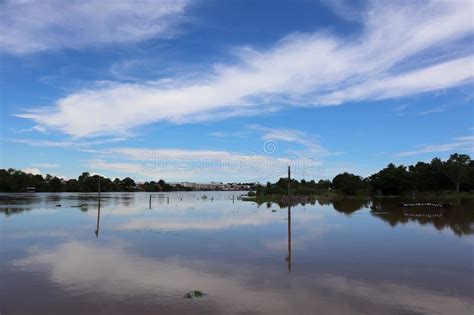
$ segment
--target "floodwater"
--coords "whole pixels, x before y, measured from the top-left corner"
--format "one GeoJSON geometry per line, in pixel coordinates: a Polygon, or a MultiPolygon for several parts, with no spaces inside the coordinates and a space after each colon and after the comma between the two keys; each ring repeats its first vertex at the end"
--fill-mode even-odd
{"type": "Polygon", "coordinates": [[[274,204],[261,204],[238,200],[239,192],[175,192],[171,193],[153,193],[150,205],[149,193],[102,193],[99,216],[97,194],[0,194],[0,311],[1,315],[20,314],[445,314],[474,314],[474,207],[472,201],[457,201],[446,209],[416,209],[404,211],[400,199],[319,201],[314,204],[292,206],[290,219],[288,209],[274,204]],[[186,299],[186,294],[196,289],[204,295],[186,299]]]}

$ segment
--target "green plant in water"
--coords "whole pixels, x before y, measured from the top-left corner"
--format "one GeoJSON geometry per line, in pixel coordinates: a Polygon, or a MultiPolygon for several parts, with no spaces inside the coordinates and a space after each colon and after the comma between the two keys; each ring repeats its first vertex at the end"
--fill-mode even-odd
{"type": "Polygon", "coordinates": [[[199,298],[204,296],[204,293],[202,291],[198,290],[188,291],[184,296],[184,298],[188,299],[199,298]]]}
{"type": "Polygon", "coordinates": [[[193,293],[194,293],[194,297],[202,297],[204,295],[201,291],[197,290],[194,290],[193,293]]]}

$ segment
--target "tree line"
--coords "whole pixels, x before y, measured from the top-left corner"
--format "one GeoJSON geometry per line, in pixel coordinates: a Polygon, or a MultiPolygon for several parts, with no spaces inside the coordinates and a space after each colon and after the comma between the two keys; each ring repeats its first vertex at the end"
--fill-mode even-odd
{"type": "Polygon", "coordinates": [[[33,187],[36,192],[94,192],[98,191],[99,179],[100,183],[101,191],[106,192],[118,191],[122,192],[142,190],[143,191],[161,191],[188,190],[180,185],[170,185],[163,180],[146,182],[138,186],[132,178],[128,177],[123,179],[115,178],[114,180],[98,175],[92,175],[88,172],[84,172],[76,179],[63,180],[55,176],[49,175],[44,176],[37,174],[26,173],[20,170],[10,169],[0,169],[0,192],[25,192],[33,187]]]}
{"type": "MultiPolygon", "coordinates": [[[[420,162],[409,166],[390,164],[378,172],[366,178],[346,172],[337,175],[331,180],[299,180],[292,179],[290,183],[291,193],[295,195],[313,195],[330,191],[336,191],[346,195],[368,194],[385,195],[400,195],[412,192],[469,191],[474,191],[474,162],[467,154],[453,154],[445,161],[435,157],[430,163],[420,162]]],[[[115,178],[114,180],[85,172],[76,179],[63,180],[55,176],[48,175],[44,176],[26,173],[22,171],[13,169],[0,169],[0,192],[25,192],[30,187],[34,187],[37,192],[97,192],[99,179],[101,184],[101,191],[107,192],[116,191],[164,191],[191,190],[179,185],[171,185],[163,180],[146,182],[138,185],[129,176],[123,179],[115,178]]],[[[288,181],[285,177],[275,183],[268,183],[264,185],[255,185],[256,195],[287,195],[288,181]]]]}
{"type": "MultiPolygon", "coordinates": [[[[336,191],[346,195],[370,194],[383,195],[403,195],[411,192],[474,191],[474,162],[469,155],[456,153],[451,155],[445,162],[435,157],[430,163],[420,162],[409,166],[390,164],[378,172],[365,178],[346,172],[337,175],[331,180],[308,181],[304,180],[299,181],[292,179],[290,183],[291,193],[295,195],[312,195],[332,191],[336,191]]],[[[265,185],[258,185],[256,189],[256,195],[283,195],[287,193],[288,187],[288,178],[281,178],[275,183],[269,182],[265,185]]]]}

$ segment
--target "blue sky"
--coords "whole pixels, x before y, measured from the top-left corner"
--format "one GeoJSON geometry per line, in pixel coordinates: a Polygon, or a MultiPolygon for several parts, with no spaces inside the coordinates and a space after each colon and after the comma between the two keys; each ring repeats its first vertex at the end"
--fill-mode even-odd
{"type": "Polygon", "coordinates": [[[402,2],[352,1],[110,1],[4,1],[0,2],[1,167],[72,178],[84,171],[115,177],[131,176],[139,180],[162,179],[169,181],[265,181],[284,176],[287,165],[293,166],[295,177],[310,179],[329,178],[346,170],[366,177],[391,162],[405,165],[438,157],[445,158],[455,152],[473,154],[474,7],[472,1],[406,1],[402,2]]]}

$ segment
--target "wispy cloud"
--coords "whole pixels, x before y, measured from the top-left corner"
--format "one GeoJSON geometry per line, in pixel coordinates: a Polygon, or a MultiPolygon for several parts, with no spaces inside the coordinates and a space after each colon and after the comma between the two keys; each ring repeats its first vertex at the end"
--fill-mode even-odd
{"type": "Polygon", "coordinates": [[[447,88],[471,82],[474,75],[472,71],[473,55],[448,55],[439,48],[446,44],[455,43],[462,46],[471,44],[465,42],[466,36],[473,34],[471,6],[469,2],[448,2],[434,1],[421,4],[417,2],[403,6],[376,4],[365,13],[362,33],[355,37],[341,37],[324,32],[308,34],[293,34],[283,39],[267,50],[256,50],[249,47],[239,48],[233,52],[241,60],[234,64],[216,65],[205,75],[194,75],[192,79],[176,77],[148,83],[101,83],[95,88],[79,91],[58,100],[53,106],[29,110],[17,115],[32,120],[44,127],[55,129],[76,136],[88,136],[120,133],[135,127],[155,122],[166,121],[178,123],[241,115],[254,115],[266,110],[278,110],[282,105],[305,106],[319,106],[338,105],[352,101],[387,99],[447,88]],[[421,63],[422,67],[413,67],[427,49],[439,53],[431,64],[421,63]]]}
{"type": "Polygon", "coordinates": [[[445,105],[441,105],[443,106],[438,106],[418,113],[418,115],[423,116],[446,111],[448,107],[445,105]]]}
{"type": "Polygon", "coordinates": [[[249,136],[252,132],[249,130],[243,130],[239,131],[230,132],[222,131],[214,131],[209,133],[210,136],[218,138],[229,138],[229,137],[233,138],[237,137],[240,138],[244,138],[249,136]]]}
{"type": "MultiPolygon", "coordinates": [[[[322,166],[324,157],[333,154],[321,146],[315,137],[311,137],[302,131],[291,129],[280,129],[270,128],[259,125],[249,125],[237,134],[258,134],[263,144],[256,152],[240,152],[216,149],[217,150],[204,149],[194,150],[174,148],[124,147],[111,147],[107,145],[126,140],[125,138],[114,138],[91,141],[66,140],[60,141],[20,138],[2,139],[6,141],[38,147],[70,149],[89,153],[90,157],[85,161],[84,166],[93,171],[106,171],[128,176],[138,177],[142,179],[153,179],[162,178],[169,181],[192,180],[202,180],[229,181],[238,180],[261,181],[272,180],[286,173],[287,166],[291,166],[295,174],[312,174],[319,177],[324,170],[322,166]],[[266,145],[268,141],[285,142],[295,144],[303,146],[302,150],[278,150],[278,143],[275,150],[269,151],[266,145]]],[[[55,168],[60,165],[45,163],[31,164],[40,168],[55,168]]],[[[215,134],[222,137],[235,136],[233,132],[215,134]]]]}
{"type": "Polygon", "coordinates": [[[352,21],[356,21],[361,18],[361,11],[353,6],[355,1],[335,0],[321,0],[320,2],[324,5],[331,9],[337,16],[345,20],[352,21]]]}
{"type": "Polygon", "coordinates": [[[427,153],[442,152],[458,151],[473,152],[474,150],[474,136],[466,136],[460,137],[453,138],[451,142],[443,144],[433,145],[423,145],[417,146],[415,150],[401,152],[394,155],[402,157],[419,155],[427,153]]]}
{"type": "Polygon", "coordinates": [[[49,169],[54,168],[59,168],[60,166],[59,164],[51,163],[35,163],[31,165],[33,165],[33,166],[41,168],[45,168],[49,169]]]}
{"type": "Polygon", "coordinates": [[[288,166],[292,166],[293,170],[300,173],[306,171],[314,174],[318,173],[321,164],[321,160],[310,157],[297,156],[293,157],[276,156],[263,153],[244,153],[219,150],[194,150],[135,148],[121,147],[123,148],[112,148],[101,150],[102,158],[89,160],[87,166],[93,169],[111,171],[123,174],[134,174],[146,178],[162,178],[166,180],[202,180],[231,181],[235,180],[264,181],[277,178],[285,173],[288,166]]]}
{"type": "Polygon", "coordinates": [[[0,49],[14,54],[23,54],[46,50],[66,48],[80,48],[95,45],[136,42],[152,38],[163,37],[169,37],[179,17],[183,13],[187,1],[181,0],[168,0],[110,1],[90,0],[69,2],[54,0],[39,0],[17,1],[6,0],[0,3],[0,49]]]}
{"type": "Polygon", "coordinates": [[[450,107],[446,105],[434,106],[422,111],[419,111],[419,108],[411,107],[410,109],[408,105],[404,104],[393,108],[393,112],[398,116],[412,116],[414,115],[419,116],[423,116],[444,112],[450,107]]]}
{"type": "Polygon", "coordinates": [[[275,128],[271,128],[259,125],[249,125],[248,128],[255,131],[262,133],[261,139],[265,141],[278,141],[301,145],[305,149],[301,150],[292,150],[288,152],[298,155],[296,156],[304,156],[321,157],[336,154],[329,151],[320,144],[318,137],[309,135],[302,131],[293,129],[275,128]]]}
{"type": "Polygon", "coordinates": [[[61,148],[73,148],[77,149],[86,148],[99,145],[120,142],[126,140],[126,138],[111,138],[103,140],[89,141],[83,141],[61,140],[45,140],[26,138],[6,138],[1,140],[9,142],[18,143],[24,144],[36,147],[61,148]]]}

